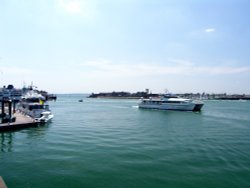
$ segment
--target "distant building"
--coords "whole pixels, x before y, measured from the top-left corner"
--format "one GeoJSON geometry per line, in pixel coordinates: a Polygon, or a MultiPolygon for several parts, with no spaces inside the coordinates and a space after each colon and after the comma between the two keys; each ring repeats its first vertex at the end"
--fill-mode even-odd
{"type": "Polygon", "coordinates": [[[16,89],[13,85],[9,85],[6,87],[7,86],[3,86],[3,88],[0,88],[0,100],[7,100],[12,99],[10,100],[15,100],[19,101],[20,100],[22,95],[22,90],[20,89],[16,89]]]}

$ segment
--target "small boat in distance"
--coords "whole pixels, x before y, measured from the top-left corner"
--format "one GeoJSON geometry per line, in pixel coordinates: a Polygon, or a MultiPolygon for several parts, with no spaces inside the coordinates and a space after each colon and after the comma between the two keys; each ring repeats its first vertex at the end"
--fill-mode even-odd
{"type": "Polygon", "coordinates": [[[142,98],[140,103],[139,104],[139,108],[151,109],[168,110],[188,111],[200,111],[204,104],[203,102],[199,100],[195,100],[183,98],[178,97],[173,95],[167,94],[160,98],[154,98],[144,99],[142,98]]]}

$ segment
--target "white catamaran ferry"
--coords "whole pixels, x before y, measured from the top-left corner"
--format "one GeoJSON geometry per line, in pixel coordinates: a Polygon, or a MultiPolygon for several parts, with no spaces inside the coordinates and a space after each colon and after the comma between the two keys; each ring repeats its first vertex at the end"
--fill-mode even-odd
{"type": "Polygon", "coordinates": [[[140,103],[139,104],[139,108],[153,109],[168,110],[191,111],[200,111],[204,104],[202,101],[198,100],[194,100],[190,99],[180,98],[176,96],[170,95],[165,95],[161,98],[154,98],[144,99],[142,98],[140,103]]]}

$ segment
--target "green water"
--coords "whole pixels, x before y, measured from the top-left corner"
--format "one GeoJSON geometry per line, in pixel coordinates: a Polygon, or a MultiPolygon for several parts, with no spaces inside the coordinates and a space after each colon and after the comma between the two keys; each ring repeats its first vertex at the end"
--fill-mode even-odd
{"type": "Polygon", "coordinates": [[[77,101],[82,97],[78,95],[59,95],[57,101],[49,103],[55,116],[52,123],[38,128],[30,128],[14,132],[0,133],[0,174],[4,179],[8,187],[29,188],[40,188],[97,187],[131,188],[136,187],[151,188],[180,187],[187,188],[192,187],[223,188],[250,187],[250,101],[206,101],[201,113],[137,109],[137,100],[85,99],[81,104],[77,101]]]}

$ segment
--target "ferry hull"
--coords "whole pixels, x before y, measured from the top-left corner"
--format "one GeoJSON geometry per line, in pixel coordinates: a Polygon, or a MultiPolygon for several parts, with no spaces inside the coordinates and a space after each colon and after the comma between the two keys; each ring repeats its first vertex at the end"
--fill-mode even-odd
{"type": "Polygon", "coordinates": [[[192,103],[188,104],[170,104],[172,105],[166,104],[160,104],[154,105],[156,104],[139,104],[139,108],[150,109],[168,110],[185,111],[200,111],[203,106],[203,104],[199,104],[192,103]]]}

